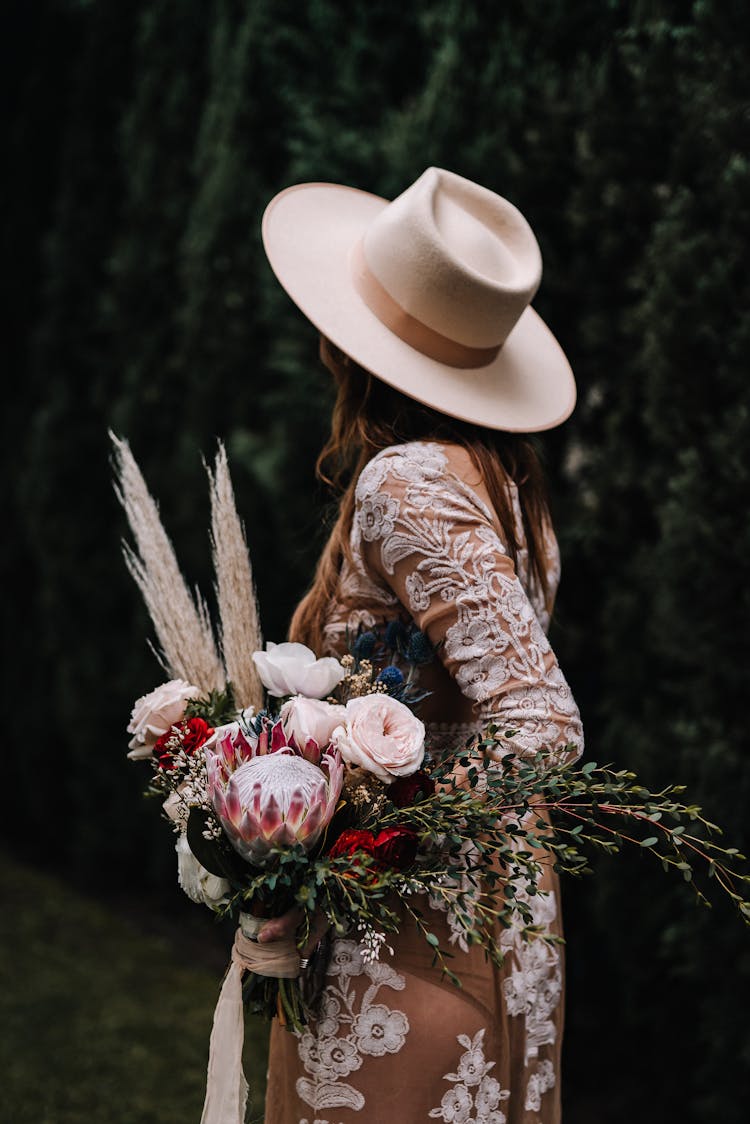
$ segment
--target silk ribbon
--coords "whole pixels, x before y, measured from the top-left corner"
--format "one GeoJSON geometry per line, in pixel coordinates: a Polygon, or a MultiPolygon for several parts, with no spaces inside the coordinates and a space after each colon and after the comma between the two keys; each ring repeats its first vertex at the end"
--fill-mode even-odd
{"type": "Polygon", "coordinates": [[[242,995],[243,974],[248,971],[275,978],[292,979],[300,974],[300,958],[293,938],[274,941],[266,945],[259,944],[252,934],[257,932],[263,921],[241,914],[241,926],[236,933],[229,967],[224,978],[214,1014],[210,1041],[206,1092],[200,1124],[244,1124],[248,1093],[248,1085],[242,1068],[242,1054],[244,1039],[244,1015],[242,995]]]}

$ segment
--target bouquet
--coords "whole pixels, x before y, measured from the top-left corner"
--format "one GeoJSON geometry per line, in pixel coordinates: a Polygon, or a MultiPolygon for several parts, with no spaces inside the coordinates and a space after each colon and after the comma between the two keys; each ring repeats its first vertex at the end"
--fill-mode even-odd
{"type": "Polygon", "coordinates": [[[545,862],[576,875],[588,871],[591,851],[616,852],[626,843],[644,849],[693,885],[699,901],[708,901],[698,871],[728,894],[748,923],[750,904],[742,891],[750,876],[738,867],[745,857],[718,842],[719,829],[694,805],[683,803],[678,784],[651,793],[632,772],[590,762],[571,768],[567,753],[516,754],[513,731],[491,725],[448,753],[433,757],[419,716],[418,667],[435,657],[429,641],[412,623],[398,619],[356,633],[342,659],[321,658],[300,643],[263,644],[244,533],[235,509],[226,456],[221,446],[210,479],[213,548],[221,643],[217,645],[205,602],[188,591],[155,506],[126,444],[115,439],[120,496],[136,540],[137,552],[126,547],[126,561],[146,600],[160,644],[159,658],[171,678],[134,704],[129,757],[150,763],[149,793],[158,796],[175,833],[180,886],[192,899],[237,922],[237,934],[214,1021],[204,1121],[219,1119],[224,1105],[242,1103],[247,1090],[240,1065],[242,1003],[297,1032],[314,1017],[325,969],[326,940],[304,961],[299,954],[321,919],[333,935],[355,934],[367,959],[376,960],[407,919],[421,931],[437,969],[461,986],[447,950],[430,927],[431,908],[447,913],[452,938],[462,949],[478,944],[496,964],[502,963],[501,931],[514,926],[524,939],[560,940],[536,924],[531,906],[545,862]],[[266,919],[298,910],[297,940],[262,945],[256,938],[266,919]]]}
{"type": "MultiPolygon", "coordinates": [[[[312,1011],[309,996],[302,996],[300,959],[294,947],[249,948],[265,919],[301,906],[300,944],[308,937],[317,908],[339,934],[350,930],[353,902],[362,896],[356,923],[369,956],[376,959],[387,932],[396,928],[396,915],[385,899],[388,891],[418,888],[418,829],[410,823],[408,808],[435,792],[435,782],[425,768],[425,727],[411,709],[422,697],[413,684],[414,659],[424,662],[430,643],[414,628],[397,621],[389,623],[376,647],[392,660],[378,674],[372,658],[319,659],[303,644],[278,644],[252,653],[257,669],[277,706],[235,711],[230,685],[201,699],[197,688],[180,679],[167,682],[136,702],[130,724],[130,758],[148,760],[152,769],[148,792],[159,797],[176,833],[179,883],[191,899],[239,922],[238,946],[249,969],[243,996],[251,1008],[299,1031],[312,1011]],[[394,664],[395,658],[409,666],[406,675],[394,664]],[[386,807],[404,814],[387,817],[386,807]]],[[[360,634],[354,651],[375,647],[375,633],[360,634]]]]}

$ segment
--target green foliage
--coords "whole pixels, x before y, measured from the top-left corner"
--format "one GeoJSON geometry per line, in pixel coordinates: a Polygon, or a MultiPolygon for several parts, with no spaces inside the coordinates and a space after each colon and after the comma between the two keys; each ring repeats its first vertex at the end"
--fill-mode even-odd
{"type": "MultiPolygon", "coordinates": [[[[107,428],[126,434],[153,488],[190,577],[209,589],[203,456],[224,438],[254,562],[266,635],[281,639],[326,531],[312,467],[325,432],[332,391],[315,359],[316,337],[281,292],[265,262],[258,237],[263,206],[276,190],[298,180],[333,179],[392,196],[433,161],[485,183],[520,205],[539,236],[546,274],[535,305],[560,337],[579,380],[579,408],[570,423],[545,440],[565,569],[554,644],[580,703],[593,756],[636,771],[656,788],[677,776],[746,851],[750,771],[745,749],[748,520],[750,416],[747,246],[750,227],[745,6],[733,0],[479,5],[443,0],[341,4],[333,0],[256,0],[251,4],[165,0],[45,2],[19,6],[9,78],[18,105],[8,134],[6,229],[13,385],[5,416],[5,636],[10,655],[6,788],[14,794],[3,831],[94,882],[101,872],[171,886],[175,872],[161,832],[120,752],[132,698],[162,675],[145,644],[148,623],[118,556],[124,526],[109,484],[107,428]],[[29,683],[42,698],[43,719],[29,702],[29,683]]],[[[741,1124],[749,1095],[750,1030],[745,1015],[750,958],[729,910],[697,914],[647,863],[599,860],[596,879],[567,884],[567,1096],[584,1089],[610,1121],[681,1119],[741,1124]]]]}
{"type": "Polygon", "coordinates": [[[189,699],[185,709],[185,718],[198,717],[203,717],[210,726],[217,727],[235,720],[237,715],[237,707],[234,700],[232,683],[228,683],[224,689],[212,689],[206,698],[189,699]]]}

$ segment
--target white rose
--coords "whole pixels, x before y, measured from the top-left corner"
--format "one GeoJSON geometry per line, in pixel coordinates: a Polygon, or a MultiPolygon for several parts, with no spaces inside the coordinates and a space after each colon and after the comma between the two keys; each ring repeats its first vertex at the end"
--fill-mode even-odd
{"type": "Polygon", "coordinates": [[[269,642],[265,651],[253,652],[253,658],[264,686],[274,696],[278,698],[289,695],[302,695],[308,698],[321,699],[330,693],[346,674],[339,661],[332,657],[317,659],[313,651],[304,645],[296,643],[283,643],[278,645],[269,642]]]}
{"type": "Polygon", "coordinates": [[[347,704],[345,723],[334,732],[332,740],[339,750],[344,761],[353,766],[360,766],[373,773],[384,783],[389,783],[394,777],[410,775],[418,769],[424,756],[425,726],[403,703],[386,694],[372,694],[350,700],[347,704]]]}
{"type": "Polygon", "coordinates": [[[320,751],[330,743],[334,730],[345,721],[346,711],[343,705],[330,704],[326,702],[297,695],[286,702],[281,708],[280,715],[285,736],[288,740],[293,737],[298,749],[306,756],[305,750],[309,741],[313,741],[320,751]]]}
{"type": "Polygon", "coordinates": [[[176,850],[178,858],[178,880],[180,886],[190,899],[198,904],[204,904],[213,909],[217,908],[230,891],[230,884],[227,880],[212,874],[201,865],[190,850],[186,836],[181,833],[176,844],[176,850]]]}
{"type": "Polygon", "coordinates": [[[129,758],[134,759],[151,756],[151,749],[157,740],[184,716],[187,701],[200,695],[200,689],[181,679],[176,679],[161,685],[148,694],[138,699],[133,708],[127,732],[134,735],[129,744],[129,758]]]}

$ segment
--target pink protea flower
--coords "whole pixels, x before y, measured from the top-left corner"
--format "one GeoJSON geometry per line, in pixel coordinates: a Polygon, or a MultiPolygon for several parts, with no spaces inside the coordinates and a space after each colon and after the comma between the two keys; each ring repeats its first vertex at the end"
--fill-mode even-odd
{"type": "Polygon", "coordinates": [[[208,793],[221,824],[233,846],[244,859],[257,865],[263,865],[272,847],[300,844],[307,850],[311,849],[334,814],[342,786],[344,769],[338,751],[331,750],[323,754],[318,765],[306,759],[294,744],[288,744],[280,722],[265,727],[259,736],[245,734],[237,725],[219,731],[206,746],[208,793]]]}

